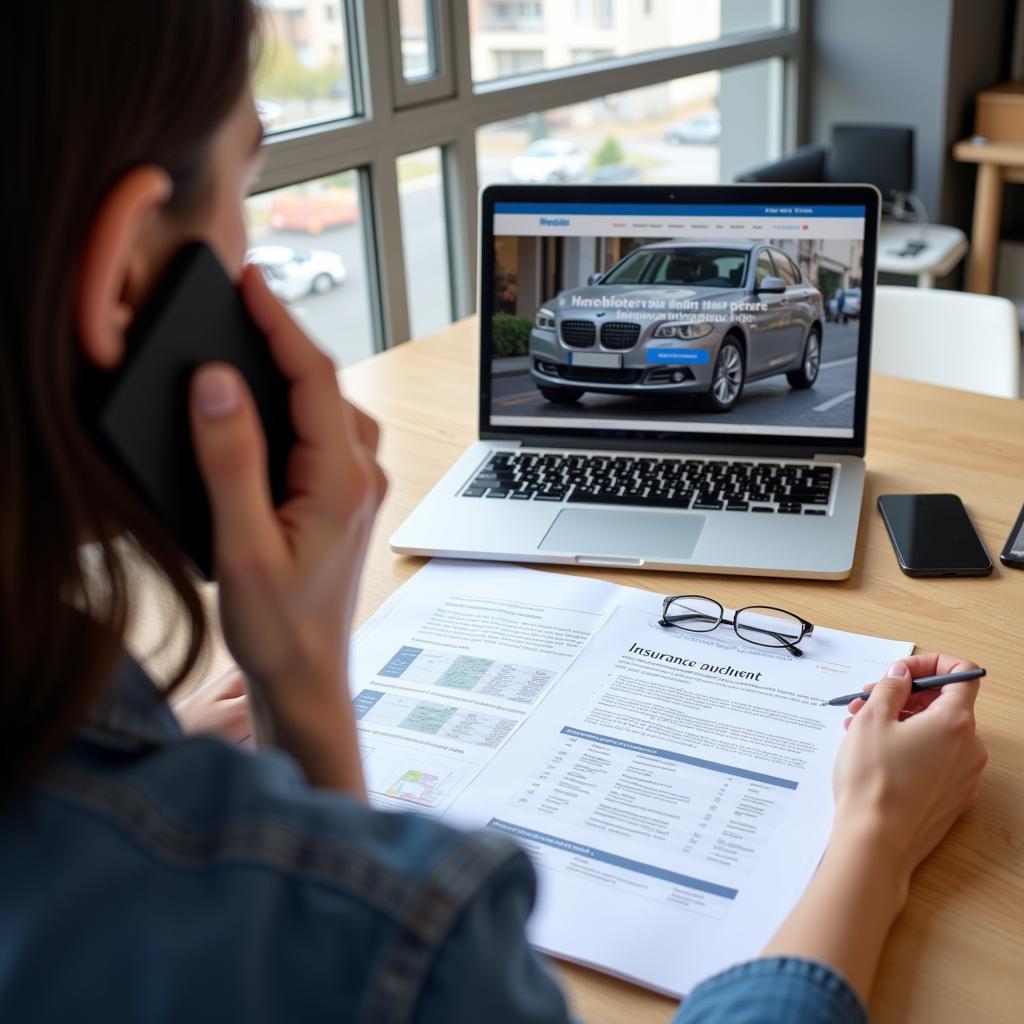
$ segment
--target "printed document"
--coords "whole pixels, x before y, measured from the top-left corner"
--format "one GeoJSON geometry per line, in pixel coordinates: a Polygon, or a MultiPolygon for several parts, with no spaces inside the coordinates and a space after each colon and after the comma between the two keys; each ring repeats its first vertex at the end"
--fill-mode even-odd
{"type": "Polygon", "coordinates": [[[834,813],[830,778],[846,711],[820,702],[880,678],[892,660],[910,654],[914,645],[816,627],[801,644],[804,656],[742,642],[728,624],[702,634],[659,625],[662,595],[584,578],[507,566],[433,562],[399,590],[358,635],[353,652],[353,694],[371,800],[379,807],[436,813],[454,825],[495,829],[518,840],[531,855],[541,880],[531,937],[540,949],[681,997],[715,971],[757,954],[804,890],[824,850],[834,813]]]}

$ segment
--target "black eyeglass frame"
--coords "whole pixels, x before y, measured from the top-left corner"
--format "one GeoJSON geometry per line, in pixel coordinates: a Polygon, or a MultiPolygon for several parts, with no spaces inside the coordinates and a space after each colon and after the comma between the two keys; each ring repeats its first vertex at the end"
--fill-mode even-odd
{"type": "Polygon", "coordinates": [[[731,625],[738,639],[749,644],[776,649],[785,647],[794,657],[802,657],[804,653],[798,647],[804,638],[812,634],[814,628],[813,624],[789,610],[773,606],[753,605],[737,609],[732,620],[726,619],[724,607],[717,601],[702,595],[688,594],[668,596],[664,598],[661,618],[658,623],[663,627],[674,627],[686,632],[712,632],[722,624],[731,625]],[[736,626],[736,618],[743,612],[748,610],[755,612],[759,609],[778,612],[788,616],[800,623],[801,633],[794,641],[770,630],[754,626],[744,626],[745,630],[766,633],[776,638],[779,643],[760,643],[741,634],[736,626]],[[679,624],[680,619],[698,616],[706,622],[711,620],[705,615],[696,612],[693,616],[668,616],[669,607],[674,601],[695,599],[708,602],[718,607],[718,620],[710,629],[694,630],[679,624]]]}

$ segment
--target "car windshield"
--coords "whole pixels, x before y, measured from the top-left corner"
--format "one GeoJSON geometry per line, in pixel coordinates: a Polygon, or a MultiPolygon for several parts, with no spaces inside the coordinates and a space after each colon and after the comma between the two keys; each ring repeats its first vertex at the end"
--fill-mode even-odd
{"type": "Polygon", "coordinates": [[[748,255],[745,251],[714,248],[680,248],[676,249],[638,249],[612,269],[601,281],[601,285],[644,284],[685,285],[700,287],[734,288],[741,287],[745,278],[748,255]]]}

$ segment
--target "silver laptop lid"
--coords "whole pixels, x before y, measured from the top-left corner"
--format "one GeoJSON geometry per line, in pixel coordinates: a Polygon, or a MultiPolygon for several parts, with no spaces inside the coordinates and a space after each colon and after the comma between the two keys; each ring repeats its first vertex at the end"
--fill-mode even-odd
{"type": "Polygon", "coordinates": [[[726,186],[490,186],[481,194],[481,345],[480,436],[550,443],[665,449],[864,454],[879,194],[867,185],[754,185],[726,186]]]}

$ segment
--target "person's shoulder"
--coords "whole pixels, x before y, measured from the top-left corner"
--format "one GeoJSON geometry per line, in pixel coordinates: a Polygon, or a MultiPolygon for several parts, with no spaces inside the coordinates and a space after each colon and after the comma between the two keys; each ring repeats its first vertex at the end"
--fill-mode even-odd
{"type": "MultiPolygon", "coordinates": [[[[504,836],[486,830],[465,833],[419,813],[384,812],[306,784],[294,763],[282,754],[237,749],[211,738],[190,737],[126,757],[71,759],[55,765],[31,787],[31,826],[22,845],[26,857],[34,837],[45,833],[53,877],[63,879],[47,897],[56,905],[69,900],[81,914],[83,893],[92,893],[94,918],[104,930],[95,943],[128,953],[124,936],[137,934],[138,921],[161,921],[161,927],[146,932],[145,944],[175,965],[188,948],[192,966],[202,962],[221,979],[245,979],[244,989],[264,1008],[252,1020],[384,1019],[373,1015],[386,1006],[390,1019],[411,1021],[427,993],[437,993],[438,965],[459,964],[458,975],[480,968],[512,919],[520,929],[536,892],[528,857],[504,836]],[[499,912],[504,905],[518,909],[511,918],[499,912]]],[[[215,1006],[225,1020],[237,1017],[233,983],[205,988],[197,979],[195,988],[208,1012],[215,1006]]],[[[174,999],[175,970],[150,979],[163,998],[174,999]]]]}
{"type": "Polygon", "coordinates": [[[335,792],[308,786],[292,759],[278,752],[241,749],[209,737],[189,737],[112,765],[88,766],[73,763],[56,766],[39,782],[42,793],[90,817],[95,827],[108,829],[161,868],[194,871],[266,868],[280,883],[329,887],[392,917],[426,898],[442,904],[463,902],[490,875],[525,859],[512,842],[488,831],[462,832],[422,815],[378,811],[335,792]]]}

